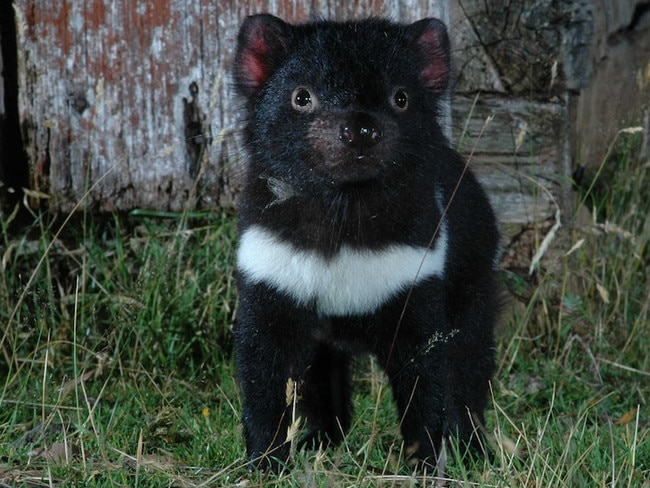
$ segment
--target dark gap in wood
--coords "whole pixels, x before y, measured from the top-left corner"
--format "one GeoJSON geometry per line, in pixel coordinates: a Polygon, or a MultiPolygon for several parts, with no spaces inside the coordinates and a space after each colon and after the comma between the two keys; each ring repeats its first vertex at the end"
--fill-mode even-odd
{"type": "Polygon", "coordinates": [[[23,188],[27,188],[29,179],[28,162],[20,129],[18,102],[17,50],[15,20],[13,2],[0,2],[0,44],[1,50],[0,67],[2,71],[2,78],[4,98],[4,113],[0,113],[0,179],[3,183],[0,187],[0,202],[8,208],[12,208],[23,199],[23,188]]]}

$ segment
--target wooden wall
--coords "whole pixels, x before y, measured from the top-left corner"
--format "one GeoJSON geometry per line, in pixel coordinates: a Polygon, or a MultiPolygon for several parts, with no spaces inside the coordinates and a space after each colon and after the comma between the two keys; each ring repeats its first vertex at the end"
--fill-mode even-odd
{"type": "MultiPolygon", "coordinates": [[[[640,0],[572,1],[528,0],[352,1],[313,0],[309,2],[220,0],[129,2],[110,0],[14,0],[16,34],[19,126],[26,152],[30,189],[48,195],[47,206],[65,212],[80,202],[102,211],[127,210],[137,207],[176,211],[195,206],[213,208],[236,200],[244,157],[238,137],[241,126],[237,113],[239,101],[231,88],[230,71],[236,34],[241,20],[248,14],[267,11],[293,21],[316,16],[340,19],[382,14],[405,22],[431,15],[449,21],[458,92],[453,101],[452,136],[487,186],[508,235],[515,236],[525,227],[549,224],[561,210],[567,214],[573,202],[569,179],[576,164],[596,164],[625,117],[632,118],[646,110],[650,70],[648,50],[648,7],[640,0]],[[618,84],[606,83],[619,74],[618,84]],[[618,51],[609,51],[618,39],[618,51]]],[[[0,159],[0,169],[13,163],[0,159]]]]}

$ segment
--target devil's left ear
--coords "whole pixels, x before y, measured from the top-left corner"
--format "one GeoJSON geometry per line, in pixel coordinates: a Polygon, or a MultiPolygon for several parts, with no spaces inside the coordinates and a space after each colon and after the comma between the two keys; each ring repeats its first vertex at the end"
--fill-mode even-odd
{"type": "Polygon", "coordinates": [[[437,92],[443,92],[447,89],[450,78],[450,45],[446,26],[441,20],[434,18],[426,18],[409,25],[406,29],[414,48],[420,56],[421,61],[420,70],[420,80],[424,86],[437,92]]]}

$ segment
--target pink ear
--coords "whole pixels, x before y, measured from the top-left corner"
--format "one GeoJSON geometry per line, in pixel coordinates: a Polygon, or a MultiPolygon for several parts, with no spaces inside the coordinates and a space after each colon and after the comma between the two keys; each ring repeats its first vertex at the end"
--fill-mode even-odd
{"type": "Polygon", "coordinates": [[[235,79],[238,87],[244,95],[251,96],[257,93],[286,56],[290,45],[289,40],[291,36],[292,27],[280,19],[268,14],[252,15],[246,19],[239,30],[237,49],[235,57],[235,79]]]}
{"type": "Polygon", "coordinates": [[[411,35],[416,48],[421,57],[421,64],[420,79],[424,86],[438,92],[442,92],[446,90],[449,83],[450,75],[450,67],[449,40],[446,27],[444,23],[438,19],[432,18],[426,18],[407,26],[407,30],[411,35]]]}

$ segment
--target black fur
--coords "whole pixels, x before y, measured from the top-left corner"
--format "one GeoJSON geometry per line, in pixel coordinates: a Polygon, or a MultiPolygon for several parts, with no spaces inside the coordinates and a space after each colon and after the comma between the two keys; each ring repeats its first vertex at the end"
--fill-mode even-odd
{"type": "Polygon", "coordinates": [[[285,393],[290,378],[298,384],[299,412],[307,419],[306,445],[340,441],[351,423],[351,397],[348,369],[352,353],[373,353],[389,377],[400,414],[403,439],[419,462],[435,464],[444,435],[458,435],[463,445],[479,453],[482,448],[476,422],[482,423],[494,366],[495,266],[499,238],[494,215],[484,192],[457,153],[449,147],[438,123],[439,105],[449,83],[449,47],[445,25],[431,18],[406,26],[379,19],[345,23],[322,21],[293,26],[267,14],[249,17],[240,29],[235,64],[235,81],[247,104],[246,142],[249,153],[247,177],[239,209],[239,230],[242,235],[252,227],[265,229],[297,250],[313,251],[327,263],[345,249],[385,250],[394,244],[433,248],[440,238],[442,222],[446,225],[448,245],[443,278],[432,277],[395,292],[383,305],[367,313],[323,314],[314,303],[301,303],[267,281],[253,279],[238,266],[238,284],[240,299],[235,330],[238,376],[243,396],[243,426],[250,461],[264,467],[288,459],[286,436],[293,412],[285,393]]]}

